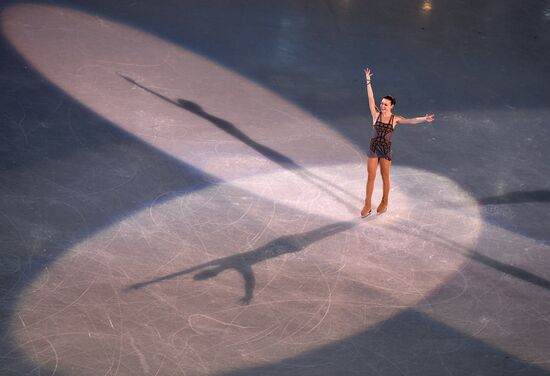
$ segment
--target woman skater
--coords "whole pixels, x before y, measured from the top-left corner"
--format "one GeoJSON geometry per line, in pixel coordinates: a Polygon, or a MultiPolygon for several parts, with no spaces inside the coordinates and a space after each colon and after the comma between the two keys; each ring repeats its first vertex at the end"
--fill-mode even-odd
{"type": "Polygon", "coordinates": [[[435,119],[433,114],[415,118],[404,118],[393,114],[392,110],[396,103],[395,99],[391,96],[385,96],[380,103],[380,110],[376,107],[371,83],[372,73],[369,68],[364,69],[365,74],[369,106],[373,122],[373,126],[372,135],[368,152],[367,168],[368,176],[366,187],[366,194],[365,203],[361,213],[362,217],[368,216],[371,212],[371,201],[378,164],[380,164],[380,171],[383,182],[383,194],[381,202],[377,209],[377,214],[381,214],[387,211],[390,187],[390,169],[392,157],[391,139],[393,131],[398,124],[418,124],[424,122],[431,122],[435,119]]]}

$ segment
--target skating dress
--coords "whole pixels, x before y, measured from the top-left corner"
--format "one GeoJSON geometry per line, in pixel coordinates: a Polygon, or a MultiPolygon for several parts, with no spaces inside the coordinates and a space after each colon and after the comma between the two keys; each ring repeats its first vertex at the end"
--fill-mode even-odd
{"type": "Polygon", "coordinates": [[[381,113],[380,112],[377,119],[374,124],[371,138],[370,145],[367,155],[370,158],[383,158],[391,161],[392,157],[391,140],[393,132],[393,123],[394,115],[392,115],[388,123],[382,123],[381,113]]]}

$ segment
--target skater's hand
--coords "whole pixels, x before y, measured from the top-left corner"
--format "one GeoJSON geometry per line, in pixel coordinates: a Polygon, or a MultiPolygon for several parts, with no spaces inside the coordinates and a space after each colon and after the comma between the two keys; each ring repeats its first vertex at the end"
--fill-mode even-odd
{"type": "Polygon", "coordinates": [[[431,115],[426,114],[425,117],[427,122],[431,122],[434,121],[435,117],[435,115],[433,114],[429,114],[431,115]]]}
{"type": "Polygon", "coordinates": [[[364,68],[365,77],[367,82],[370,82],[371,78],[373,75],[372,71],[368,68],[364,68]]]}

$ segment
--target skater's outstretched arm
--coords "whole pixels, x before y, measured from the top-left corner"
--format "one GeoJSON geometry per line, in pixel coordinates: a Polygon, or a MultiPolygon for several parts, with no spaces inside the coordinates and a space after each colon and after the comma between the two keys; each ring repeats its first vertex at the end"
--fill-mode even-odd
{"type": "Polygon", "coordinates": [[[425,122],[430,122],[434,121],[435,117],[434,113],[429,115],[427,113],[425,116],[413,118],[405,118],[400,116],[396,116],[396,124],[417,124],[425,122]]]}

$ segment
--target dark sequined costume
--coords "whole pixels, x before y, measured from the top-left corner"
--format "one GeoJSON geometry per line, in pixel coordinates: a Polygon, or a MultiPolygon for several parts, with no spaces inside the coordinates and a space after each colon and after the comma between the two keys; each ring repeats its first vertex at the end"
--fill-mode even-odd
{"type": "Polygon", "coordinates": [[[393,132],[393,123],[394,115],[392,115],[388,123],[382,123],[382,114],[380,113],[373,127],[369,150],[367,154],[368,158],[383,158],[391,161],[392,157],[391,140],[393,132]]]}

